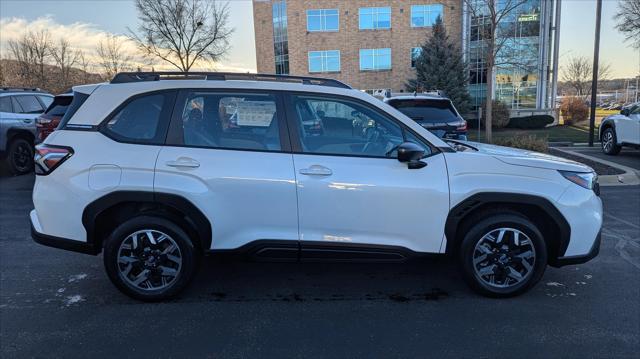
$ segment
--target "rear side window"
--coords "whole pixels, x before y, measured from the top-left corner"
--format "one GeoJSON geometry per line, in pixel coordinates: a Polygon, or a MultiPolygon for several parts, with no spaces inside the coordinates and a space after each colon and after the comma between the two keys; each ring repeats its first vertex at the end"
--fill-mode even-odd
{"type": "Polygon", "coordinates": [[[57,129],[63,129],[69,121],[73,116],[89,97],[89,94],[86,94],[78,92],[73,92],[73,98],[71,103],[64,114],[57,129]]]}
{"type": "Polygon", "coordinates": [[[168,124],[168,120],[175,95],[174,91],[162,93],[149,94],[137,97],[128,101],[113,115],[108,119],[103,128],[106,134],[118,141],[125,142],[156,144],[162,144],[166,135],[166,129],[168,124]]]}
{"type": "Polygon", "coordinates": [[[20,105],[22,109],[22,113],[34,114],[44,112],[42,106],[35,96],[31,95],[23,95],[21,96],[15,96],[15,98],[20,105]]]}
{"type": "Polygon", "coordinates": [[[70,96],[56,96],[52,103],[49,106],[45,112],[46,114],[54,116],[64,116],[71,103],[74,97],[70,96]]]}
{"type": "Polygon", "coordinates": [[[181,109],[183,137],[183,143],[188,146],[245,150],[274,151],[280,151],[279,116],[277,109],[275,96],[267,94],[240,94],[192,91],[187,93],[186,100],[181,109]]]}
{"type": "Polygon", "coordinates": [[[13,111],[11,103],[11,98],[8,96],[4,96],[6,97],[0,97],[0,112],[10,113],[14,112],[13,111]]]}

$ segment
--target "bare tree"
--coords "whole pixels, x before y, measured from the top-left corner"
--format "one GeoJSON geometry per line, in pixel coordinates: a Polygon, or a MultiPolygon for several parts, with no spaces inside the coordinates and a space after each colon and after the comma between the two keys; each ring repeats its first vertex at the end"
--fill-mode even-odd
{"type": "Polygon", "coordinates": [[[58,42],[51,46],[51,54],[58,68],[60,76],[60,80],[59,82],[63,89],[67,88],[71,82],[71,71],[78,62],[80,56],[80,52],[72,49],[68,40],[61,38],[58,42]]]}
{"type": "Polygon", "coordinates": [[[46,87],[46,79],[45,66],[49,60],[50,55],[51,43],[50,34],[45,30],[38,32],[28,32],[20,38],[16,40],[8,40],[8,46],[11,57],[18,62],[18,68],[19,76],[25,84],[31,86],[46,87]]]}
{"type": "Polygon", "coordinates": [[[85,52],[81,50],[78,50],[78,57],[77,62],[80,67],[82,71],[82,77],[83,81],[86,81],[88,77],[89,71],[89,69],[91,65],[85,55],[85,52]]]}
{"type": "Polygon", "coordinates": [[[616,23],[616,29],[625,35],[627,41],[630,41],[635,48],[640,48],[640,0],[621,0],[618,4],[618,11],[615,16],[616,23]]]}
{"type": "Polygon", "coordinates": [[[492,143],[492,103],[494,79],[494,71],[497,65],[503,65],[517,57],[518,46],[514,46],[514,39],[511,33],[512,28],[507,20],[510,15],[519,7],[529,1],[527,0],[464,0],[468,12],[471,17],[471,21],[477,23],[478,35],[483,44],[482,49],[482,61],[486,69],[485,129],[486,133],[485,137],[487,142],[492,143]]]}
{"type": "MultiPolygon", "coordinates": [[[[576,95],[586,99],[591,93],[592,69],[592,61],[586,57],[582,56],[576,56],[570,58],[565,66],[562,67],[562,79],[565,83],[576,91],[576,95]]],[[[606,80],[610,76],[611,68],[609,64],[605,63],[600,63],[598,71],[598,81],[606,80]]]]}
{"type": "Polygon", "coordinates": [[[119,72],[131,70],[132,66],[133,56],[129,54],[123,49],[124,41],[115,35],[108,35],[107,38],[99,42],[97,50],[97,54],[99,58],[99,64],[102,68],[105,79],[110,79],[119,72]]]}
{"type": "Polygon", "coordinates": [[[229,14],[228,5],[206,0],[136,0],[139,21],[138,32],[130,30],[132,38],[146,55],[159,58],[173,65],[181,71],[188,72],[198,61],[205,60],[213,62],[217,61],[225,55],[229,49],[229,42],[233,29],[229,27],[229,14]]]}

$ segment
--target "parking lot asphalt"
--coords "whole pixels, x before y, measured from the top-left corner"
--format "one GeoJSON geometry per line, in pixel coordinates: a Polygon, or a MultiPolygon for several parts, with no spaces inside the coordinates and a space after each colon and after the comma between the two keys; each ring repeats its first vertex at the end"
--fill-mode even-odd
{"type": "Polygon", "coordinates": [[[605,212],[602,249],[599,256],[589,263],[557,269],[548,268],[540,283],[529,293],[512,299],[498,300],[477,296],[464,285],[454,263],[446,258],[418,260],[405,264],[269,263],[205,260],[196,279],[181,297],[169,302],[150,304],[135,301],[119,293],[110,283],[102,267],[102,258],[68,252],[39,245],[30,240],[28,214],[32,207],[31,196],[33,176],[0,177],[0,357],[64,357],[68,358],[129,357],[332,357],[468,357],[543,358],[636,357],[640,349],[640,187],[607,187],[602,189],[605,212]]]}
{"type": "Polygon", "coordinates": [[[573,147],[567,148],[573,151],[578,152],[587,155],[592,156],[604,160],[616,163],[640,171],[640,150],[624,147],[618,155],[614,156],[607,155],[603,153],[598,143],[593,147],[573,147]]]}

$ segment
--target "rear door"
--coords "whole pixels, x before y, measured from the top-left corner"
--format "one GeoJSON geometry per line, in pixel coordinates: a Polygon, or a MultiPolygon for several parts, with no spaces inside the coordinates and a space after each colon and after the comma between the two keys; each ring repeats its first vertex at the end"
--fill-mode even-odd
{"type": "Polygon", "coordinates": [[[271,240],[287,241],[294,250],[290,251],[293,257],[297,257],[298,224],[295,179],[288,135],[280,98],[276,93],[263,91],[213,90],[200,89],[181,91],[176,102],[166,146],[161,151],[156,164],[155,191],[180,195],[195,204],[208,218],[212,226],[212,249],[234,249],[256,240],[271,240]]]}

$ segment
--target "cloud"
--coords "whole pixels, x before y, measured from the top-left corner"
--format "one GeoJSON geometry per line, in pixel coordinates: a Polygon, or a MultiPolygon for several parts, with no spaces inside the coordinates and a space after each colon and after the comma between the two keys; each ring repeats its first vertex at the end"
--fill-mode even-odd
{"type": "MultiPolygon", "coordinates": [[[[92,24],[77,22],[70,24],[63,24],[57,23],[52,16],[44,16],[31,21],[18,17],[4,18],[0,19],[0,57],[5,58],[9,57],[7,41],[20,39],[27,31],[37,32],[46,30],[50,33],[53,41],[57,41],[62,38],[66,39],[74,49],[83,51],[87,60],[91,63],[98,64],[96,49],[99,43],[111,36],[116,36],[123,42],[122,50],[134,58],[135,65],[147,69],[152,66],[156,70],[177,70],[173,66],[159,59],[153,60],[153,64],[149,66],[149,61],[142,57],[134,43],[122,34],[115,34],[107,32],[92,24]]],[[[207,70],[241,72],[254,72],[256,71],[238,64],[222,62],[210,65],[204,63],[198,68],[192,70],[207,70]]],[[[100,71],[95,66],[91,71],[100,71]]]]}

